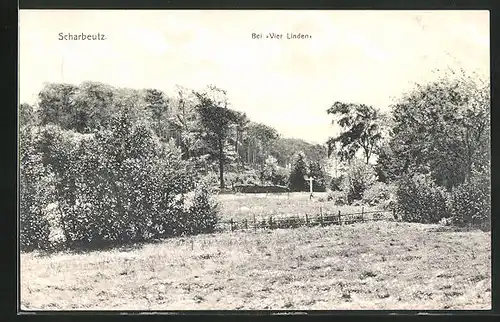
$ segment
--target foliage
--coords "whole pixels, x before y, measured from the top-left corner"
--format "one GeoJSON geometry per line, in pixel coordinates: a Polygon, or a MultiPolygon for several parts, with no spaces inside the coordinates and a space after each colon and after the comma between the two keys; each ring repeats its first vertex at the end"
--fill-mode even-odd
{"type": "Polygon", "coordinates": [[[273,143],[279,136],[277,131],[271,127],[261,123],[249,122],[245,127],[245,136],[240,152],[240,156],[242,156],[245,161],[255,164],[261,164],[265,162],[266,158],[269,154],[273,143]]]}
{"type": "Polygon", "coordinates": [[[423,175],[419,174],[410,178],[406,177],[400,180],[397,184],[396,194],[398,206],[398,211],[401,215],[402,220],[411,222],[426,223],[439,223],[441,219],[449,217],[448,204],[448,196],[446,190],[435,183],[429,175],[423,175]]]}
{"type": "Polygon", "coordinates": [[[459,185],[452,190],[451,197],[451,215],[452,213],[451,223],[457,226],[466,226],[468,225],[477,226],[487,230],[491,229],[491,181],[488,175],[480,173],[475,173],[468,184],[463,184],[459,185]]]}
{"type": "Polygon", "coordinates": [[[74,96],[79,87],[69,84],[65,84],[45,83],[38,95],[38,106],[41,125],[50,124],[56,124],[66,129],[73,127],[76,124],[75,119],[78,117],[77,112],[74,107],[74,96]]]}
{"type": "Polygon", "coordinates": [[[271,181],[274,185],[287,186],[289,185],[290,170],[287,169],[279,166],[271,179],[271,181]]]}
{"type": "Polygon", "coordinates": [[[342,131],[339,135],[328,140],[328,156],[332,151],[336,151],[341,160],[349,160],[353,158],[358,150],[362,149],[366,163],[369,163],[370,158],[375,151],[378,144],[382,138],[382,133],[381,124],[383,117],[379,111],[371,106],[359,104],[336,102],[327,110],[327,113],[333,115],[335,119],[332,123],[336,123],[341,127],[342,131]]]}
{"type": "Polygon", "coordinates": [[[396,203],[395,202],[396,186],[392,184],[388,184],[381,182],[376,182],[363,192],[363,202],[371,206],[381,206],[384,208],[388,208],[396,203]]]}
{"type": "Polygon", "coordinates": [[[342,176],[338,176],[340,177],[333,177],[331,178],[329,186],[330,190],[335,191],[341,191],[342,189],[342,182],[344,181],[344,177],[342,176]]]}
{"type": "Polygon", "coordinates": [[[320,163],[317,161],[311,161],[309,165],[309,176],[313,178],[314,178],[313,183],[313,191],[318,192],[322,192],[326,191],[326,175],[324,170],[320,163]]]}
{"type": "Polygon", "coordinates": [[[343,180],[341,184],[341,190],[346,193],[348,203],[350,204],[356,200],[361,200],[363,196],[364,191],[373,185],[376,181],[376,175],[375,171],[371,165],[365,163],[356,158],[351,161],[343,180]]]}
{"type": "Polygon", "coordinates": [[[167,139],[169,136],[170,125],[168,121],[169,115],[169,111],[168,100],[163,92],[156,89],[147,89],[145,95],[145,100],[146,108],[150,115],[152,124],[152,127],[157,135],[161,138],[167,139]]]}
{"type": "Polygon", "coordinates": [[[193,200],[189,203],[190,205],[188,211],[190,220],[186,226],[186,232],[189,234],[210,233],[214,231],[218,220],[218,205],[216,201],[212,196],[213,192],[207,183],[202,181],[197,186],[193,194],[193,200]]]}
{"type": "Polygon", "coordinates": [[[37,133],[31,127],[24,127],[20,134],[20,200],[19,204],[20,224],[20,246],[21,250],[32,250],[38,248],[45,249],[49,247],[50,227],[46,212],[46,208],[53,200],[53,175],[48,168],[43,166],[41,153],[36,150],[37,140],[37,133]]]}
{"type": "Polygon", "coordinates": [[[18,117],[19,127],[37,125],[38,121],[37,113],[32,105],[25,103],[23,103],[19,105],[19,110],[18,117]]]}
{"type": "Polygon", "coordinates": [[[302,151],[305,155],[308,160],[315,161],[321,161],[327,157],[327,150],[325,146],[317,144],[311,144],[305,141],[299,139],[289,138],[278,138],[272,142],[271,150],[270,154],[277,159],[278,164],[283,167],[285,167],[293,163],[296,155],[297,151],[302,151]]]}
{"type": "Polygon", "coordinates": [[[347,194],[343,191],[329,191],[328,194],[327,200],[329,201],[333,201],[335,205],[340,206],[348,205],[348,201],[347,194]]]}
{"type": "Polygon", "coordinates": [[[204,146],[202,138],[200,134],[202,127],[196,108],[197,100],[195,94],[190,90],[181,86],[176,86],[176,96],[170,99],[171,103],[171,118],[172,132],[176,133],[177,142],[181,147],[184,158],[188,159],[195,157],[199,157],[204,154],[204,146]]]}
{"type": "Polygon", "coordinates": [[[226,150],[227,142],[232,127],[241,122],[244,118],[244,114],[238,112],[228,108],[229,103],[225,91],[214,86],[209,86],[205,92],[195,93],[198,100],[196,107],[200,117],[200,120],[204,127],[205,131],[203,139],[208,149],[208,153],[213,160],[217,160],[219,165],[219,180],[221,189],[224,189],[224,166],[228,161],[226,150]]]}
{"type": "MultiPolygon", "coordinates": [[[[56,199],[56,221],[52,220],[51,225],[62,229],[67,247],[100,247],[110,244],[119,244],[177,235],[199,233],[212,231],[217,221],[217,207],[211,199],[211,191],[206,187],[206,183],[197,185],[199,181],[189,162],[182,160],[180,149],[160,141],[146,124],[135,123],[128,113],[125,111],[111,119],[108,130],[98,130],[95,134],[85,135],[63,130],[55,126],[47,126],[41,129],[40,137],[29,153],[23,153],[30,157],[38,156],[39,166],[34,171],[40,175],[44,174],[44,169],[53,169],[55,176],[51,182],[53,189],[50,194],[56,199]]],[[[26,198],[39,198],[35,192],[29,191],[21,195],[28,201],[23,201],[29,209],[34,202],[26,198]]],[[[36,203],[40,208],[35,210],[38,215],[47,202],[52,201],[45,192],[45,199],[36,203]]],[[[22,189],[31,189],[30,183],[22,181],[22,189]]],[[[29,171],[24,166],[23,170],[33,178],[38,177],[29,171]]],[[[21,227],[32,227],[24,222],[21,227]]],[[[44,191],[37,185],[39,192],[44,191]]],[[[24,134],[25,140],[30,138],[24,134]]],[[[42,238],[35,237],[39,242],[42,238]]]]}
{"type": "Polygon", "coordinates": [[[286,186],[288,183],[288,178],[290,173],[286,169],[279,166],[277,161],[273,156],[268,156],[260,173],[261,182],[265,184],[270,183],[275,185],[286,186]]]}
{"type": "Polygon", "coordinates": [[[392,130],[392,137],[385,152],[380,161],[383,170],[391,177],[395,177],[417,173],[430,173],[437,183],[450,189],[463,182],[467,182],[474,169],[485,169],[489,160],[490,150],[489,132],[490,110],[489,83],[475,80],[463,73],[457,76],[444,77],[436,81],[423,85],[419,85],[411,92],[400,100],[393,108],[392,113],[394,126],[392,130]]]}
{"type": "Polygon", "coordinates": [[[289,180],[289,188],[293,191],[309,191],[309,186],[305,179],[308,174],[307,163],[306,155],[302,152],[298,152],[296,156],[290,175],[289,180]]]}

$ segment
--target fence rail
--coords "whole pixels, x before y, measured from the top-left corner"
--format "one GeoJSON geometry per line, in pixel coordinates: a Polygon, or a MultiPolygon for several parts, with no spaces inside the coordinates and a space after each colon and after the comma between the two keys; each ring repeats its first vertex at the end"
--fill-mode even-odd
{"type": "Polygon", "coordinates": [[[275,217],[271,216],[257,218],[254,214],[253,219],[245,219],[237,221],[232,219],[223,221],[219,221],[217,229],[221,231],[230,230],[230,231],[241,230],[247,230],[289,228],[296,228],[305,226],[310,227],[314,226],[347,225],[362,222],[386,220],[391,220],[395,219],[395,210],[377,210],[365,212],[363,208],[361,212],[349,213],[341,213],[340,209],[337,213],[323,213],[321,207],[319,213],[314,215],[306,214],[302,215],[275,217]]]}

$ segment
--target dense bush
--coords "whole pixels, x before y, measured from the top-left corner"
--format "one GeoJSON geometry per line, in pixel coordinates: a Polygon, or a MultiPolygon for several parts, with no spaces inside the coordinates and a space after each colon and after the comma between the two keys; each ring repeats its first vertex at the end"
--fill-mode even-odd
{"type": "Polygon", "coordinates": [[[275,185],[284,186],[288,186],[289,182],[290,171],[287,169],[279,166],[271,179],[271,183],[275,185]]]}
{"type": "Polygon", "coordinates": [[[49,169],[43,166],[42,158],[42,154],[38,152],[36,148],[37,142],[37,133],[30,128],[25,128],[21,131],[20,140],[20,201],[19,205],[20,217],[20,246],[21,250],[45,249],[50,246],[50,226],[46,210],[52,200],[54,191],[54,178],[49,169]]]}
{"type": "Polygon", "coordinates": [[[375,171],[371,165],[367,164],[362,161],[358,159],[353,159],[350,164],[345,175],[341,184],[341,189],[347,196],[347,202],[350,204],[356,200],[361,200],[363,196],[364,191],[373,185],[376,181],[376,176],[375,171]]]}
{"type": "Polygon", "coordinates": [[[348,204],[347,195],[345,192],[341,191],[330,191],[328,194],[327,200],[329,201],[333,201],[335,205],[341,206],[346,205],[348,204]]]}
{"type": "Polygon", "coordinates": [[[218,204],[214,198],[209,186],[204,182],[200,182],[193,194],[193,200],[187,204],[189,204],[188,213],[190,216],[191,221],[188,227],[190,234],[209,233],[215,230],[218,219],[218,204]]]}
{"type": "Polygon", "coordinates": [[[490,177],[484,174],[476,174],[471,179],[469,183],[464,183],[452,189],[450,201],[452,216],[450,222],[454,225],[463,227],[464,226],[472,225],[487,230],[491,229],[491,184],[490,177]]]}
{"type": "Polygon", "coordinates": [[[330,190],[335,191],[341,191],[342,189],[342,183],[344,179],[344,177],[343,176],[339,176],[337,177],[333,177],[331,178],[329,186],[330,190]]]}
{"type": "Polygon", "coordinates": [[[270,156],[265,160],[264,166],[260,172],[261,183],[266,184],[270,184],[284,186],[288,185],[288,180],[290,173],[284,168],[279,166],[277,161],[274,157],[270,156]]]}
{"type": "Polygon", "coordinates": [[[363,192],[363,202],[368,205],[373,206],[382,206],[383,208],[387,208],[394,204],[395,200],[396,187],[394,185],[388,184],[381,182],[377,182],[368,188],[363,192]]]}
{"type": "Polygon", "coordinates": [[[401,219],[405,221],[423,223],[437,223],[443,218],[449,217],[447,194],[446,190],[442,187],[436,185],[430,176],[422,175],[414,175],[413,177],[400,180],[397,185],[396,193],[398,205],[398,211],[401,215],[401,219]]]}
{"type": "MultiPolygon", "coordinates": [[[[197,186],[199,179],[189,162],[182,159],[180,150],[174,146],[160,142],[144,124],[132,124],[125,113],[112,119],[110,129],[84,135],[52,126],[43,127],[37,144],[39,149],[32,148],[23,160],[21,190],[22,209],[21,220],[23,245],[35,248],[42,246],[26,239],[25,235],[40,243],[49,239],[52,230],[61,230],[67,247],[100,247],[110,244],[117,244],[185,234],[193,234],[213,231],[217,222],[217,206],[211,198],[211,192],[206,182],[197,186]],[[50,221],[44,214],[47,204],[52,201],[50,221]],[[48,176],[47,169],[53,169],[54,176],[48,176]],[[53,190],[41,189],[46,186],[53,190]]],[[[24,135],[24,142],[31,137],[24,135]]]]}

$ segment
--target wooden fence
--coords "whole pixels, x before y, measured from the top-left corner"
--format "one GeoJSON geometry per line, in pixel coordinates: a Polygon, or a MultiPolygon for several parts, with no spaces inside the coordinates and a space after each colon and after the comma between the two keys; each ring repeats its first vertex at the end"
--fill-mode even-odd
{"type": "Polygon", "coordinates": [[[276,217],[270,216],[257,218],[254,214],[253,219],[245,219],[237,221],[232,219],[223,221],[219,221],[217,229],[221,231],[249,230],[266,229],[295,228],[305,226],[309,227],[316,226],[343,225],[347,225],[355,223],[362,222],[385,220],[392,220],[396,219],[395,210],[384,210],[364,211],[363,207],[361,212],[353,213],[341,213],[340,209],[337,213],[324,213],[320,207],[319,213],[315,215],[308,215],[310,214],[292,216],[276,217]]]}

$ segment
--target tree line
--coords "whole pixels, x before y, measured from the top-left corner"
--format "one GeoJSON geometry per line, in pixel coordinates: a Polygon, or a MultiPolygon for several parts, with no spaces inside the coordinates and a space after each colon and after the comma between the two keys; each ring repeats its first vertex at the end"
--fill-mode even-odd
{"type": "Polygon", "coordinates": [[[217,170],[219,174],[219,187],[225,189],[224,175],[225,171],[240,172],[251,170],[263,171],[266,159],[271,156],[276,160],[279,167],[284,168],[292,163],[297,151],[302,151],[314,161],[320,161],[326,157],[326,148],[322,145],[314,145],[299,139],[284,138],[272,127],[261,123],[253,122],[243,113],[233,109],[228,100],[226,91],[211,84],[199,92],[180,86],[176,86],[176,95],[170,97],[158,89],[131,89],[117,88],[97,82],[85,82],[79,85],[55,83],[45,84],[39,94],[36,105],[20,104],[20,124],[42,125],[55,124],[66,130],[74,131],[82,134],[95,132],[108,126],[113,116],[125,112],[133,122],[146,122],[158,137],[164,142],[173,141],[181,150],[183,160],[191,160],[200,164],[204,162],[203,171],[217,170]]]}
{"type": "Polygon", "coordinates": [[[339,198],[351,202],[363,199],[363,193],[373,198],[377,195],[388,195],[388,190],[393,189],[401,215],[409,220],[424,222],[451,221],[462,225],[474,223],[485,225],[489,224],[491,204],[490,170],[491,166],[490,113],[490,83],[475,75],[459,70],[448,72],[432,82],[419,84],[396,100],[388,112],[384,113],[372,106],[347,102],[334,102],[327,112],[342,131],[327,141],[329,155],[334,154],[345,164],[344,178],[336,181],[333,188],[345,192],[339,198]]]}

